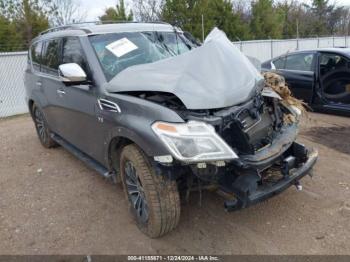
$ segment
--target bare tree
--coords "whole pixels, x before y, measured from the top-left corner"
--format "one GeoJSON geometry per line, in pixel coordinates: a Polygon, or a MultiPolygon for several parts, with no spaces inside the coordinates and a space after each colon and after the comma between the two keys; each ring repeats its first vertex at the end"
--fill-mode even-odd
{"type": "Polygon", "coordinates": [[[232,3],[234,10],[239,13],[246,14],[250,13],[251,6],[251,2],[246,0],[233,0],[232,3]]]}
{"type": "Polygon", "coordinates": [[[68,25],[66,24],[83,22],[86,18],[86,11],[81,9],[80,4],[80,2],[72,0],[52,0],[51,3],[51,8],[50,23],[55,26],[68,25]]]}
{"type": "Polygon", "coordinates": [[[349,33],[350,13],[350,7],[340,6],[334,9],[334,10],[330,15],[327,22],[329,22],[328,23],[329,30],[332,35],[338,34],[336,35],[348,35],[349,33]]]}
{"type": "Polygon", "coordinates": [[[157,21],[161,20],[162,15],[161,15],[164,2],[164,0],[133,0],[133,7],[134,13],[136,20],[148,22],[157,21]]]}

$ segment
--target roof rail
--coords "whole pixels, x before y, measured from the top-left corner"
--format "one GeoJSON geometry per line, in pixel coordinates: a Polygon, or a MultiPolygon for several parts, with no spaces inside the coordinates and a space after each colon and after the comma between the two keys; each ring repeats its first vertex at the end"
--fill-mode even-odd
{"type": "Polygon", "coordinates": [[[61,26],[50,28],[49,29],[44,31],[39,34],[40,35],[42,35],[53,32],[61,31],[70,29],[71,30],[82,30],[86,32],[86,33],[90,33],[90,31],[86,29],[82,28],[72,25],[64,25],[66,26],[61,26]]]}
{"type": "Polygon", "coordinates": [[[67,25],[54,27],[48,29],[40,33],[40,35],[43,35],[48,33],[66,30],[82,30],[86,32],[87,33],[91,33],[88,29],[80,27],[81,26],[91,24],[95,25],[110,24],[116,24],[121,23],[119,24],[126,23],[142,23],[169,24],[169,23],[162,21],[153,21],[149,22],[137,21],[117,20],[111,20],[101,21],[97,20],[99,21],[91,21],[72,23],[67,25]]]}
{"type": "Polygon", "coordinates": [[[162,21],[138,21],[120,20],[106,20],[100,21],[102,20],[96,20],[98,21],[93,21],[81,22],[70,24],[70,25],[87,24],[93,24],[97,25],[106,24],[110,24],[127,23],[152,23],[165,24],[169,24],[169,23],[162,21]]]}

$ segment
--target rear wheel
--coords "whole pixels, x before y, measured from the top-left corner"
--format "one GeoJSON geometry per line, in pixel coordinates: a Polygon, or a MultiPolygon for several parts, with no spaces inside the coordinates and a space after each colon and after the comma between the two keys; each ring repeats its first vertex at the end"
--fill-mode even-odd
{"type": "Polygon", "coordinates": [[[43,146],[47,148],[51,148],[57,146],[57,144],[51,137],[51,133],[47,125],[46,121],[42,112],[37,106],[33,105],[32,110],[32,114],[37,133],[40,141],[43,146]]]}
{"type": "Polygon", "coordinates": [[[138,226],[141,231],[150,237],[154,238],[159,237],[173,230],[178,225],[180,214],[180,200],[176,182],[156,174],[150,165],[148,160],[141,150],[135,145],[128,145],[122,150],[120,161],[120,171],[124,190],[129,201],[129,208],[136,221],[138,226]]]}

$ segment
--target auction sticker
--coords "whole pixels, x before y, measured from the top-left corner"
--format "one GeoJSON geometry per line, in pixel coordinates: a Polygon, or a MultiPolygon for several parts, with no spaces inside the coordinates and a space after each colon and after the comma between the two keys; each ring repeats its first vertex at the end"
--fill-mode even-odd
{"type": "Polygon", "coordinates": [[[105,47],[116,56],[119,57],[123,56],[128,53],[129,53],[134,50],[138,49],[138,47],[132,42],[128,39],[126,38],[122,38],[122,39],[115,41],[105,47]]]}

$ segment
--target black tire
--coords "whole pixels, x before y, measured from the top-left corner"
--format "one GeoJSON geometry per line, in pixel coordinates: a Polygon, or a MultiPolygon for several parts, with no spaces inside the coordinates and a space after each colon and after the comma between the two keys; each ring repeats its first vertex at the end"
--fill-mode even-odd
{"type": "Polygon", "coordinates": [[[37,106],[33,105],[32,110],[32,115],[38,137],[42,145],[46,148],[50,148],[58,146],[58,145],[51,137],[51,133],[50,129],[49,129],[43,113],[42,112],[37,106]]]}
{"type": "Polygon", "coordinates": [[[126,196],[129,201],[129,208],[136,221],[139,228],[143,233],[152,238],[157,238],[173,230],[178,224],[180,216],[180,200],[176,181],[172,181],[160,175],[156,175],[143,152],[136,145],[132,144],[123,148],[120,159],[120,171],[122,182],[126,196]],[[136,200],[139,195],[140,200],[136,200]],[[145,209],[141,210],[143,206],[145,209]],[[136,183],[132,182],[136,180],[136,183]]]}

